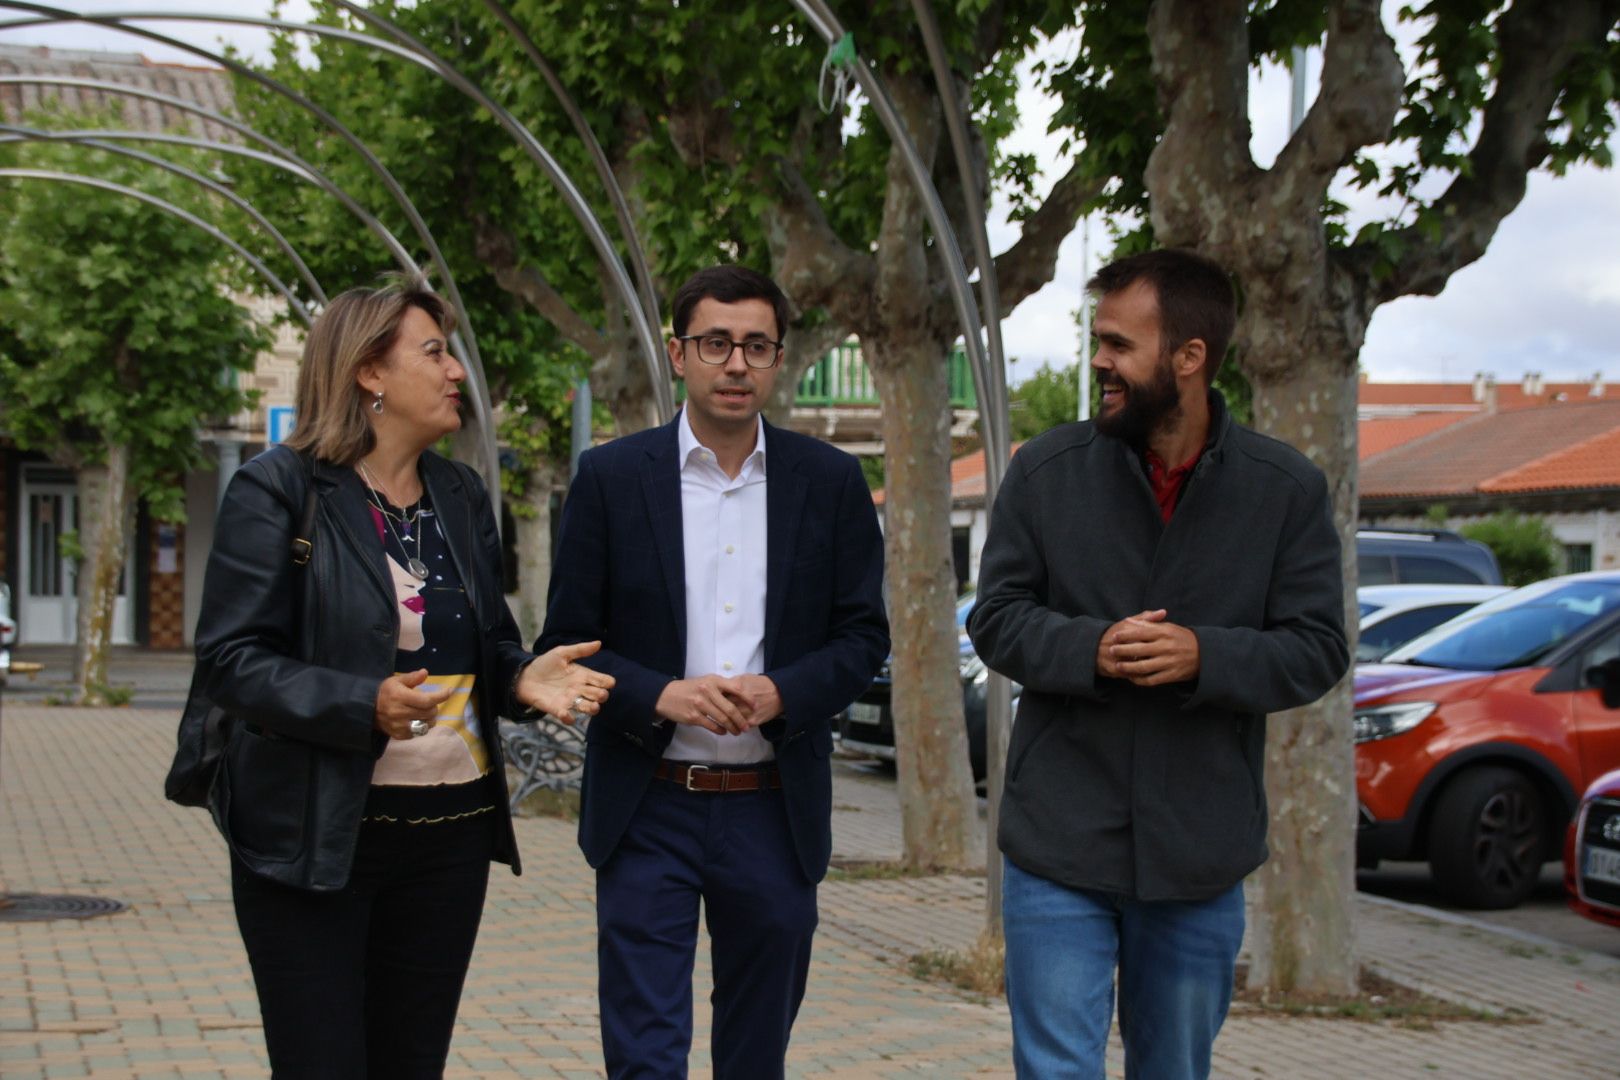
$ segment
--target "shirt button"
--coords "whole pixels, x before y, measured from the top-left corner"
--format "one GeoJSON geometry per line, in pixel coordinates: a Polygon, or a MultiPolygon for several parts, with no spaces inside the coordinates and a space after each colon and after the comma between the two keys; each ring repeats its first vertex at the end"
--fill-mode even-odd
{"type": "Polygon", "coordinates": [[[724,550],[727,555],[734,554],[735,549],[733,545],[727,545],[724,550]]]}
{"type": "Polygon", "coordinates": [[[733,666],[731,662],[724,662],[722,665],[723,670],[729,671],[732,670],[733,666]]]}
{"type": "Polygon", "coordinates": [[[724,611],[727,613],[731,613],[734,609],[734,605],[731,603],[725,603],[724,606],[724,611]]]}
{"type": "Polygon", "coordinates": [[[726,490],[721,493],[724,498],[729,498],[735,493],[731,490],[726,490]]]}

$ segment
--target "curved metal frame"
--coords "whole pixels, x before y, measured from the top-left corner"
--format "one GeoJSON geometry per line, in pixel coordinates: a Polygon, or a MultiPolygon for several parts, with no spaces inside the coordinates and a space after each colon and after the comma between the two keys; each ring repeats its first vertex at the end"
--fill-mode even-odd
{"type": "MultiPolygon", "coordinates": [[[[431,70],[489,112],[552,182],[594,246],[599,260],[621,296],[643,350],[654,401],[660,418],[666,421],[674,416],[674,394],[666,369],[660,336],[656,331],[656,311],[650,317],[611,240],[569,175],[545,148],[538,138],[509,111],[490,98],[479,86],[413,36],[395,24],[347,0],[331,0],[334,4],[403,45],[410,59],[431,70]]],[[[331,29],[313,24],[288,24],[293,28],[321,34],[331,29]]],[[[371,42],[376,39],[343,33],[344,40],[371,42]]]]}
{"type": "Polygon", "coordinates": [[[313,326],[313,317],[289,287],[260,260],[236,241],[211,224],[172,203],[142,191],[99,178],[46,170],[0,167],[0,177],[42,180],[52,182],[77,184],[120,194],[151,205],[199,229],[230,248],[256,271],[286,299],[291,310],[308,326],[313,326]]]}
{"type": "MultiPolygon", "coordinates": [[[[456,68],[400,27],[346,0],[332,0],[340,8],[393,39],[393,43],[342,28],[259,16],[140,11],[101,15],[81,15],[72,20],[111,25],[150,37],[150,32],[126,26],[128,20],[224,23],[315,34],[383,51],[430,70],[489,112],[551,181],[586,232],[605,270],[623,299],[641,345],[659,415],[667,420],[674,412],[673,391],[663,366],[659,336],[609,237],[568,174],[531,131],[456,68]]],[[[3,5],[32,11],[46,6],[7,0],[3,5]]],[[[330,114],[316,113],[335,130],[341,126],[330,114]]],[[[12,25],[38,25],[34,20],[23,23],[0,24],[0,30],[12,25]]],[[[227,64],[237,71],[241,65],[227,64]]],[[[478,376],[483,378],[481,361],[478,376]]]]}
{"type": "MultiPolygon", "coordinates": [[[[928,0],[910,0],[922,33],[940,99],[964,196],[967,201],[973,249],[979,268],[979,287],[989,352],[987,369],[979,382],[981,415],[985,417],[985,467],[986,507],[992,506],[1010,458],[1010,415],[999,307],[999,288],[985,222],[988,210],[972,164],[970,136],[936,18],[928,0]]],[[[988,836],[996,837],[1011,724],[1011,680],[992,670],[986,685],[986,759],[988,783],[988,836]]],[[[987,844],[986,889],[988,923],[998,928],[1001,914],[1001,864],[992,844],[987,844]]]]}
{"type": "MultiPolygon", "coordinates": [[[[366,143],[320,106],[282,83],[226,55],[146,29],[124,24],[130,13],[90,15],[27,0],[0,0],[0,7],[36,13],[37,18],[0,22],[0,30],[66,22],[108,26],[209,60],[291,101],[313,116],[356,151],[394,199],[427,249],[465,333],[463,352],[473,393],[474,412],[480,428],[479,447],[490,497],[499,522],[500,505],[499,462],[494,432],[493,406],[476,338],[455,280],[430,230],[401,185],[370,149],[366,143]]],[[[161,14],[141,17],[190,22],[234,21],[193,14],[161,14]]]]}
{"type": "MultiPolygon", "coordinates": [[[[980,271],[980,286],[991,321],[985,324],[974,301],[960,247],[928,170],[881,83],[857,54],[849,65],[904,160],[934,233],[974,375],[985,430],[986,502],[992,505],[1008,463],[1010,426],[993,259],[990,254],[982,201],[971,167],[967,131],[958,104],[936,22],[926,0],[914,0],[912,5],[921,27],[966,198],[977,212],[973,240],[980,271]],[[988,332],[991,354],[987,358],[979,337],[981,323],[988,332]]],[[[1004,677],[992,672],[987,691],[988,750],[990,769],[990,836],[994,838],[1006,733],[1010,726],[1010,685],[1004,677]]],[[[824,0],[791,0],[830,45],[842,39],[846,33],[824,0]]],[[[1000,923],[1000,865],[992,844],[987,845],[987,915],[992,927],[1000,923]]]]}
{"type": "Polygon", "coordinates": [[[287,171],[319,187],[335,198],[383,242],[403,270],[414,271],[418,266],[410,253],[391,231],[344,190],[295,152],[249,126],[226,115],[189,101],[137,86],[71,76],[27,75],[0,75],[0,85],[17,84],[65,85],[151,100],[210,120],[270,149],[274,153],[268,154],[237,145],[159,132],[144,133],[145,141],[170,142],[249,158],[287,171]]]}
{"type": "Polygon", "coordinates": [[[292,262],[299,275],[319,303],[325,305],[327,297],[320,284],[296,250],[279,230],[250,203],[222,184],[192,170],[161,157],[104,141],[103,138],[138,138],[144,133],[119,131],[98,132],[78,131],[44,131],[0,123],[0,144],[20,142],[58,142],[84,146],[133,159],[159,168],[181,177],[226,199],[245,213],[266,233],[292,262]]]}
{"type": "Polygon", "coordinates": [[[655,325],[660,325],[661,317],[657,292],[639,235],[633,223],[627,200],[602,147],[578,106],[527,32],[498,0],[483,0],[484,5],[503,25],[542,76],[590,154],[599,178],[611,202],[622,233],[649,320],[655,325]]]}
{"type": "MultiPolygon", "coordinates": [[[[988,367],[980,335],[982,320],[970,286],[961,249],[930,174],[885,88],[861,58],[857,55],[848,62],[858,82],[896,147],[900,149],[907,172],[922,199],[924,211],[939,249],[953,303],[963,328],[965,349],[973,368],[980,395],[990,387],[988,367]]],[[[823,0],[790,0],[830,46],[842,39],[846,32],[823,0]]],[[[988,427],[993,418],[986,417],[988,427]]]]}

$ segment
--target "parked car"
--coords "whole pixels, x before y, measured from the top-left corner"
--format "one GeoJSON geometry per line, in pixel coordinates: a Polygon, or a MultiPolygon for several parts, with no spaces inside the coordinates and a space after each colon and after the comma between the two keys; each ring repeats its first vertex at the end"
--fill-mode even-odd
{"type": "Polygon", "coordinates": [[[1359,529],[1356,535],[1359,584],[1363,586],[1414,583],[1503,585],[1501,572],[1494,554],[1487,546],[1446,529],[1359,529]]]}
{"type": "MultiPolygon", "coordinates": [[[[1586,791],[1566,837],[1564,876],[1568,905],[1577,913],[1595,921],[1620,927],[1620,769],[1599,777],[1586,791]]],[[[1620,708],[1620,678],[1610,679],[1606,674],[1602,691],[1606,701],[1620,708]]]]}
{"type": "Polygon", "coordinates": [[[1355,678],[1354,738],[1359,818],[1356,849],[1363,866],[1384,859],[1427,859],[1437,888],[1457,903],[1480,908],[1512,908],[1531,891],[1543,863],[1553,857],[1582,790],[1596,777],[1620,766],[1620,708],[1600,689],[1620,667],[1620,571],[1560,576],[1504,594],[1396,649],[1383,663],[1358,665],[1355,678]]]}
{"type": "Polygon", "coordinates": [[[1359,639],[1356,654],[1357,663],[1380,661],[1396,648],[1486,600],[1509,591],[1505,585],[1363,585],[1357,591],[1359,614],[1359,639]]]}
{"type": "MultiPolygon", "coordinates": [[[[892,762],[896,758],[891,697],[892,686],[892,655],[884,663],[876,679],[839,719],[840,743],[847,749],[892,762]]],[[[988,672],[975,653],[965,631],[967,617],[976,601],[971,589],[958,599],[955,618],[958,635],[959,673],[962,683],[970,762],[975,783],[986,777],[986,739],[987,721],[986,692],[988,672]]],[[[1015,707],[1019,688],[1013,687],[1015,707]]]]}

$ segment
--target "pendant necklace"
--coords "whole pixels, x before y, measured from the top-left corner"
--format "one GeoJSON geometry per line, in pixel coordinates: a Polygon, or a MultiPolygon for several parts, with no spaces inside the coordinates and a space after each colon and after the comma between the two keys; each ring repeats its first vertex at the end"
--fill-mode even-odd
{"type": "Polygon", "coordinates": [[[415,535],[418,555],[411,557],[404,545],[400,535],[394,528],[392,521],[393,517],[381,503],[386,493],[362,460],[358,464],[366,480],[370,494],[376,498],[377,508],[383,517],[385,525],[407,559],[407,568],[410,574],[418,580],[425,581],[429,575],[429,569],[421,557],[423,541],[422,536],[421,514],[416,515],[419,526],[415,535]]]}

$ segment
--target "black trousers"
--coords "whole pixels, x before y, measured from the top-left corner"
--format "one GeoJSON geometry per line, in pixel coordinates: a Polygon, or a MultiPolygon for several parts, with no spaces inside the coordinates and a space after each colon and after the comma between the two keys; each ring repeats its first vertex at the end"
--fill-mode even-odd
{"type": "Polygon", "coordinates": [[[235,911],[255,979],[273,1076],[293,1080],[309,1078],[410,1080],[441,1077],[485,898],[493,843],[494,814],[434,824],[363,823],[349,885],[337,893],[319,893],[285,887],[254,875],[233,858],[232,876],[235,911]]]}

